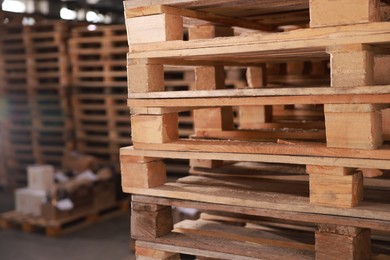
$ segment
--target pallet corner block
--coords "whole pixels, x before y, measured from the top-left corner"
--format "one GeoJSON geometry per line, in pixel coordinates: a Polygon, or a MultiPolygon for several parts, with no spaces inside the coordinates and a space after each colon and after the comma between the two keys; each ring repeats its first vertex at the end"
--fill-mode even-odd
{"type": "Polygon", "coordinates": [[[133,64],[129,62],[127,66],[128,90],[129,94],[134,93],[156,92],[160,91],[164,91],[164,70],[163,65],[159,64],[133,64]]]}
{"type": "Polygon", "coordinates": [[[121,160],[122,189],[126,192],[126,189],[137,188],[150,188],[157,187],[163,185],[166,181],[166,168],[164,163],[160,160],[152,161],[144,163],[124,162],[126,161],[121,160]]]}
{"type": "Polygon", "coordinates": [[[327,144],[328,147],[350,148],[367,149],[375,149],[381,146],[383,142],[381,111],[375,110],[374,111],[364,112],[326,112],[325,115],[326,134],[327,144]]]}
{"type": "Polygon", "coordinates": [[[183,19],[181,16],[163,13],[161,14],[149,15],[137,17],[127,18],[126,21],[126,26],[128,33],[128,41],[130,46],[134,44],[156,42],[160,42],[178,40],[182,40],[183,36],[183,19]]]}
{"type": "Polygon", "coordinates": [[[380,11],[379,0],[340,0],[336,1],[332,0],[310,0],[310,27],[319,27],[332,26],[354,24],[358,23],[362,23],[375,22],[380,20],[380,11]]]}
{"type": "Polygon", "coordinates": [[[316,259],[320,260],[331,259],[371,259],[371,234],[370,229],[359,229],[357,228],[340,226],[336,227],[329,227],[329,225],[325,225],[325,227],[320,226],[318,230],[315,233],[315,241],[316,259]]]}
{"type": "Polygon", "coordinates": [[[132,134],[132,139],[136,147],[136,143],[164,143],[171,142],[177,140],[179,135],[178,124],[178,113],[168,113],[170,114],[156,115],[135,115],[131,116],[132,134]]]}
{"type": "Polygon", "coordinates": [[[311,173],[309,182],[310,188],[310,203],[317,205],[329,206],[341,208],[351,208],[357,206],[363,198],[363,177],[361,172],[356,172],[352,174],[344,175],[340,175],[340,171],[338,169],[335,174],[330,174],[330,172],[320,173],[311,173]]]}
{"type": "Polygon", "coordinates": [[[132,202],[131,225],[131,231],[132,237],[136,239],[145,238],[155,238],[163,236],[171,232],[173,228],[173,224],[172,211],[171,207],[151,204],[136,203],[132,202]]]}

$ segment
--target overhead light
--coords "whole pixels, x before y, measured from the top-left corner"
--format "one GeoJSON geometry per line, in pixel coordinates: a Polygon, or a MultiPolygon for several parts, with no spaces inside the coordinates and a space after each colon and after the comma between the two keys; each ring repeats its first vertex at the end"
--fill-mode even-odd
{"type": "Polygon", "coordinates": [[[86,20],[89,22],[99,22],[99,18],[98,14],[92,11],[88,11],[86,14],[86,20]]]}
{"type": "Polygon", "coordinates": [[[65,20],[72,20],[76,19],[77,15],[75,11],[73,10],[71,10],[67,8],[64,7],[60,9],[60,17],[65,20]]]}
{"type": "Polygon", "coordinates": [[[21,13],[26,12],[26,4],[21,1],[13,0],[4,0],[2,4],[2,10],[5,11],[21,13]]]}

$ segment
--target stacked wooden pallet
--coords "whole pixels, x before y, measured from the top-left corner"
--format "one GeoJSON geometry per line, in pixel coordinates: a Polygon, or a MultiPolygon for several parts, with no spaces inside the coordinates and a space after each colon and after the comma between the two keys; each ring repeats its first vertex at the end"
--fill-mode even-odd
{"type": "Polygon", "coordinates": [[[66,42],[68,26],[62,22],[40,21],[33,25],[25,26],[19,21],[2,25],[1,52],[2,68],[2,84],[9,109],[6,122],[6,141],[7,171],[12,172],[13,182],[25,181],[25,172],[26,166],[35,163],[47,163],[56,165],[60,164],[64,151],[71,148],[70,136],[71,122],[67,91],[68,83],[68,67],[66,53],[66,42]]]}
{"type": "Polygon", "coordinates": [[[129,104],[132,114],[131,118],[133,147],[121,148],[122,186],[124,191],[132,194],[132,236],[136,241],[136,254],[147,259],[177,259],[179,253],[219,259],[340,259],[367,259],[377,254],[389,254],[390,206],[388,199],[390,160],[388,144],[390,92],[389,66],[390,24],[385,22],[381,11],[387,9],[386,5],[375,0],[343,1],[300,0],[276,1],[154,1],[155,6],[144,6],[143,1],[125,1],[126,22],[130,47],[128,58],[129,104]],[[326,60],[330,59],[330,86],[299,83],[294,86],[269,87],[264,84],[266,73],[264,63],[326,60]],[[324,107],[325,122],[266,122],[268,106],[291,105],[298,106],[319,105],[324,107]],[[164,68],[167,64],[195,66],[195,90],[178,92],[164,91],[164,68]],[[167,182],[163,158],[191,159],[191,175],[174,182],[167,182]],[[248,87],[244,89],[225,89],[224,66],[248,66],[248,87]],[[173,226],[171,207],[189,207],[212,212],[195,221],[184,221],[173,226]],[[190,139],[178,139],[178,113],[182,111],[194,111],[195,135],[190,139]],[[255,111],[250,118],[257,125],[250,130],[234,129],[232,106],[255,111]],[[309,23],[310,12],[310,28],[275,33],[281,25],[309,23]],[[231,25],[259,31],[247,35],[235,36],[231,25]],[[182,41],[184,25],[189,25],[189,41],[182,41]]]}
{"type": "Polygon", "coordinates": [[[130,144],[130,121],[128,117],[129,110],[126,106],[126,47],[127,43],[126,32],[126,28],[122,25],[115,25],[109,26],[101,25],[97,26],[93,25],[87,25],[72,28],[72,37],[69,43],[72,66],[72,102],[74,110],[74,118],[76,133],[76,142],[78,151],[94,155],[112,162],[118,162],[118,148],[130,144]]]}
{"type": "Polygon", "coordinates": [[[32,113],[33,121],[33,149],[35,162],[45,164],[60,165],[64,153],[72,149],[72,139],[71,135],[72,127],[71,110],[69,104],[69,79],[70,77],[68,69],[67,47],[66,42],[69,37],[69,24],[59,21],[43,21],[31,26],[25,26],[23,34],[26,53],[27,66],[27,81],[29,92],[30,109],[32,113]]]}
{"type": "Polygon", "coordinates": [[[32,115],[30,102],[28,98],[29,92],[27,81],[27,68],[26,53],[23,35],[23,27],[21,23],[10,23],[1,26],[1,53],[0,57],[2,65],[1,70],[1,82],[5,97],[8,104],[8,112],[7,119],[4,124],[4,134],[6,137],[4,140],[4,152],[7,159],[7,171],[12,172],[13,180],[16,181],[20,178],[23,179],[25,175],[25,167],[34,162],[32,139],[32,115]]]}
{"type": "MultiPolygon", "coordinates": [[[[114,163],[119,161],[119,148],[130,144],[130,131],[129,109],[126,104],[127,94],[126,56],[128,49],[126,29],[124,25],[86,25],[73,28],[70,43],[70,51],[73,71],[72,76],[72,100],[74,111],[77,149],[82,152],[91,154],[114,163]]],[[[193,71],[176,66],[171,66],[166,69],[165,86],[168,91],[190,90],[190,82],[193,82],[193,71]]],[[[181,136],[188,136],[193,133],[190,113],[183,113],[180,118],[180,130],[181,136]]]]}

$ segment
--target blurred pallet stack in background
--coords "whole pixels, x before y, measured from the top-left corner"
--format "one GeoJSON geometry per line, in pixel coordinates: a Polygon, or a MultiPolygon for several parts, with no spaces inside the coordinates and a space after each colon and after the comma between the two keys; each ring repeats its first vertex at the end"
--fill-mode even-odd
{"type": "Polygon", "coordinates": [[[72,37],[69,43],[72,66],[72,101],[74,116],[77,150],[81,152],[90,154],[117,165],[119,156],[118,148],[130,144],[130,122],[128,117],[129,111],[126,105],[126,59],[127,47],[126,28],[122,25],[85,25],[73,28],[72,37]]]}
{"type": "Polygon", "coordinates": [[[23,25],[21,20],[1,24],[2,36],[1,42],[2,64],[2,83],[4,91],[4,96],[8,106],[7,117],[3,129],[5,136],[5,150],[7,169],[10,175],[10,180],[14,186],[26,181],[26,166],[36,163],[48,163],[58,166],[61,162],[64,152],[72,149],[72,139],[71,134],[72,128],[68,94],[69,88],[69,79],[67,51],[68,25],[63,22],[35,21],[35,25],[23,25]]]}
{"type": "Polygon", "coordinates": [[[23,28],[21,21],[13,23],[5,24],[1,26],[2,35],[1,42],[2,78],[2,87],[4,91],[4,97],[7,103],[8,113],[4,124],[3,133],[5,137],[3,145],[6,158],[6,165],[7,173],[12,179],[13,183],[25,180],[25,169],[27,165],[34,163],[33,146],[33,135],[32,110],[31,102],[29,99],[29,92],[27,80],[27,59],[25,46],[22,32],[23,28]]]}
{"type": "Polygon", "coordinates": [[[180,259],[179,253],[209,259],[366,259],[390,256],[390,205],[388,200],[390,183],[388,124],[390,93],[389,63],[390,25],[383,14],[388,8],[386,1],[320,1],[226,1],[215,3],[194,0],[178,1],[156,1],[150,6],[141,1],[125,1],[125,13],[130,51],[128,55],[128,104],[131,110],[132,138],[133,146],[121,149],[122,190],[132,194],[131,236],[134,240],[137,257],[151,259],[180,259]],[[171,91],[166,89],[164,81],[166,69],[169,65],[193,67],[195,77],[191,90],[171,91]],[[186,159],[190,161],[189,176],[173,181],[167,177],[165,159],[186,159]],[[175,224],[172,215],[172,207],[193,208],[203,212],[198,220],[185,220],[175,224]],[[194,132],[189,138],[179,138],[179,114],[191,112],[194,132]],[[228,85],[229,67],[245,69],[236,75],[247,83],[237,88],[228,85]],[[182,34],[188,30],[188,41],[182,34]]]}
{"type": "Polygon", "coordinates": [[[33,151],[35,163],[42,164],[50,164],[55,166],[59,166],[65,153],[71,151],[73,147],[72,133],[73,129],[69,96],[70,79],[67,41],[69,38],[70,25],[65,22],[59,21],[43,21],[30,26],[25,26],[23,34],[26,53],[27,69],[27,86],[29,94],[30,108],[33,120],[33,151]]]}

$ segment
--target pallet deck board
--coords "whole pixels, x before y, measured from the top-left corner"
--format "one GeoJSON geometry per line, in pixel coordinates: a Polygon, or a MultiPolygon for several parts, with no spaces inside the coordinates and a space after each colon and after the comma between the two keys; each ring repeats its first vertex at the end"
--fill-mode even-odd
{"type": "Polygon", "coordinates": [[[216,61],[256,62],[263,62],[275,60],[281,60],[285,61],[295,57],[298,60],[304,58],[319,58],[323,59],[329,57],[325,50],[328,46],[348,44],[371,44],[386,48],[390,42],[390,25],[385,22],[374,23],[309,29],[303,29],[280,33],[253,35],[247,36],[225,37],[213,39],[207,39],[187,41],[173,41],[153,43],[132,44],[127,58],[134,59],[162,59],[169,62],[171,58],[173,63],[180,64],[181,61],[189,60],[198,61],[216,61]]]}

